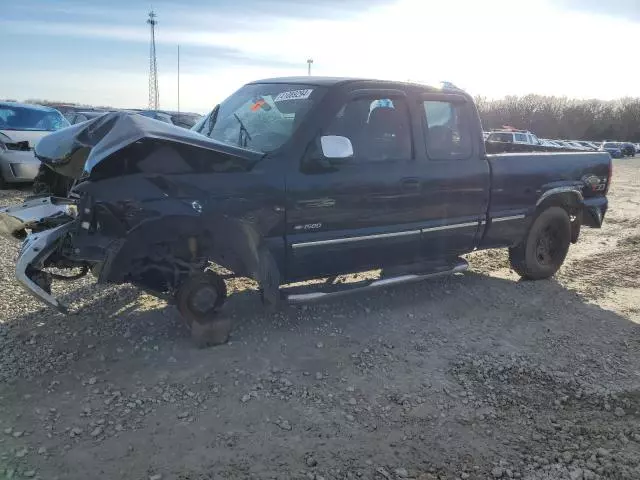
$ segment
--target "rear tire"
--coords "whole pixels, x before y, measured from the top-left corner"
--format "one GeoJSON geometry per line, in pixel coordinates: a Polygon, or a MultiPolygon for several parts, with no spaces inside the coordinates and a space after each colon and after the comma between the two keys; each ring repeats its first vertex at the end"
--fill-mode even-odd
{"type": "Polygon", "coordinates": [[[534,220],[524,241],[517,246],[509,249],[509,257],[511,266],[523,279],[536,280],[548,278],[554,275],[562,265],[567,255],[572,236],[571,222],[568,213],[562,207],[550,207],[539,214],[534,220]]]}
{"type": "Polygon", "coordinates": [[[213,271],[206,271],[189,277],[181,284],[176,295],[176,305],[184,323],[189,329],[194,343],[201,348],[208,346],[224,344],[228,341],[231,329],[231,323],[229,318],[223,318],[216,315],[226,299],[227,293],[226,286],[223,279],[213,271]]]}

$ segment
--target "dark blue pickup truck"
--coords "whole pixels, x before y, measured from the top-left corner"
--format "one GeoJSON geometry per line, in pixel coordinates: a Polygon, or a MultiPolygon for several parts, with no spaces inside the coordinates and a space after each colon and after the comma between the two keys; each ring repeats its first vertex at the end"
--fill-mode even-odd
{"type": "MultiPolygon", "coordinates": [[[[25,238],[17,264],[17,277],[33,294],[63,311],[66,307],[50,294],[52,280],[73,280],[90,271],[102,282],[131,282],[152,293],[173,300],[192,331],[221,321],[214,314],[227,295],[224,279],[228,276],[246,276],[257,280],[264,303],[272,307],[284,299],[291,302],[309,301],[357,289],[378,287],[465,270],[467,263],[459,256],[477,249],[508,248],[513,269],[525,279],[543,279],[555,274],[583,226],[601,227],[607,208],[607,192],[611,179],[611,158],[607,152],[486,154],[478,112],[470,96],[450,85],[438,88],[416,84],[358,79],[302,77],[265,80],[244,85],[188,131],[134,114],[112,113],[59,131],[42,139],[35,152],[54,172],[76,179],[69,198],[35,197],[18,206],[2,209],[0,224],[6,233],[25,238]],[[341,274],[379,269],[379,277],[356,283],[338,281],[341,274]]],[[[226,329],[217,340],[226,339],[226,329]]]]}

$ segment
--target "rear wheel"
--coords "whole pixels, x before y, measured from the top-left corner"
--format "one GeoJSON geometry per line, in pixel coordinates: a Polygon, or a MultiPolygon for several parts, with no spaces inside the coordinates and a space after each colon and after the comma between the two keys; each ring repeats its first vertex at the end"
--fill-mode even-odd
{"type": "Polygon", "coordinates": [[[571,222],[568,214],[562,207],[550,207],[538,215],[531,226],[525,240],[519,245],[509,249],[509,257],[512,268],[523,278],[533,280],[548,278],[556,273],[564,261],[567,255],[572,236],[571,222]]]}
{"type": "Polygon", "coordinates": [[[231,328],[230,320],[216,315],[226,299],[227,293],[226,286],[223,279],[215,273],[210,271],[206,271],[189,277],[181,284],[176,295],[176,305],[185,324],[191,332],[192,338],[198,347],[203,347],[226,343],[229,337],[231,328]]]}

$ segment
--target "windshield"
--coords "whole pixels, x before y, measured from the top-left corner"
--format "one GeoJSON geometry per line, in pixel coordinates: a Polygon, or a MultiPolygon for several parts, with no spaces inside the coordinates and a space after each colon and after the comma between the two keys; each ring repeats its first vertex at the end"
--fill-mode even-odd
{"type": "Polygon", "coordinates": [[[296,84],[250,84],[243,87],[224,101],[203,121],[198,123],[194,130],[217,141],[262,153],[266,153],[278,149],[290,138],[312,107],[321,97],[326,89],[315,86],[296,84]]]}
{"type": "Polygon", "coordinates": [[[7,130],[36,131],[55,131],[66,127],[70,125],[68,121],[58,111],[18,106],[0,105],[0,129],[7,130]]]}

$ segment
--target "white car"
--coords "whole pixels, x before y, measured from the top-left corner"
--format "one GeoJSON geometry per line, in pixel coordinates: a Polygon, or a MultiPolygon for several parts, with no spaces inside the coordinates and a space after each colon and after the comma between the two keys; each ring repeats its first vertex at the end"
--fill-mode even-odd
{"type": "Polygon", "coordinates": [[[23,183],[33,181],[38,173],[40,162],[34,155],[33,150],[37,142],[48,133],[69,126],[69,123],[60,112],[52,108],[34,105],[11,102],[0,102],[0,188],[4,187],[9,183],[23,183]]]}
{"type": "Polygon", "coordinates": [[[485,140],[489,142],[496,142],[520,144],[531,145],[541,145],[540,140],[531,132],[520,130],[500,130],[491,132],[485,140]]]}

